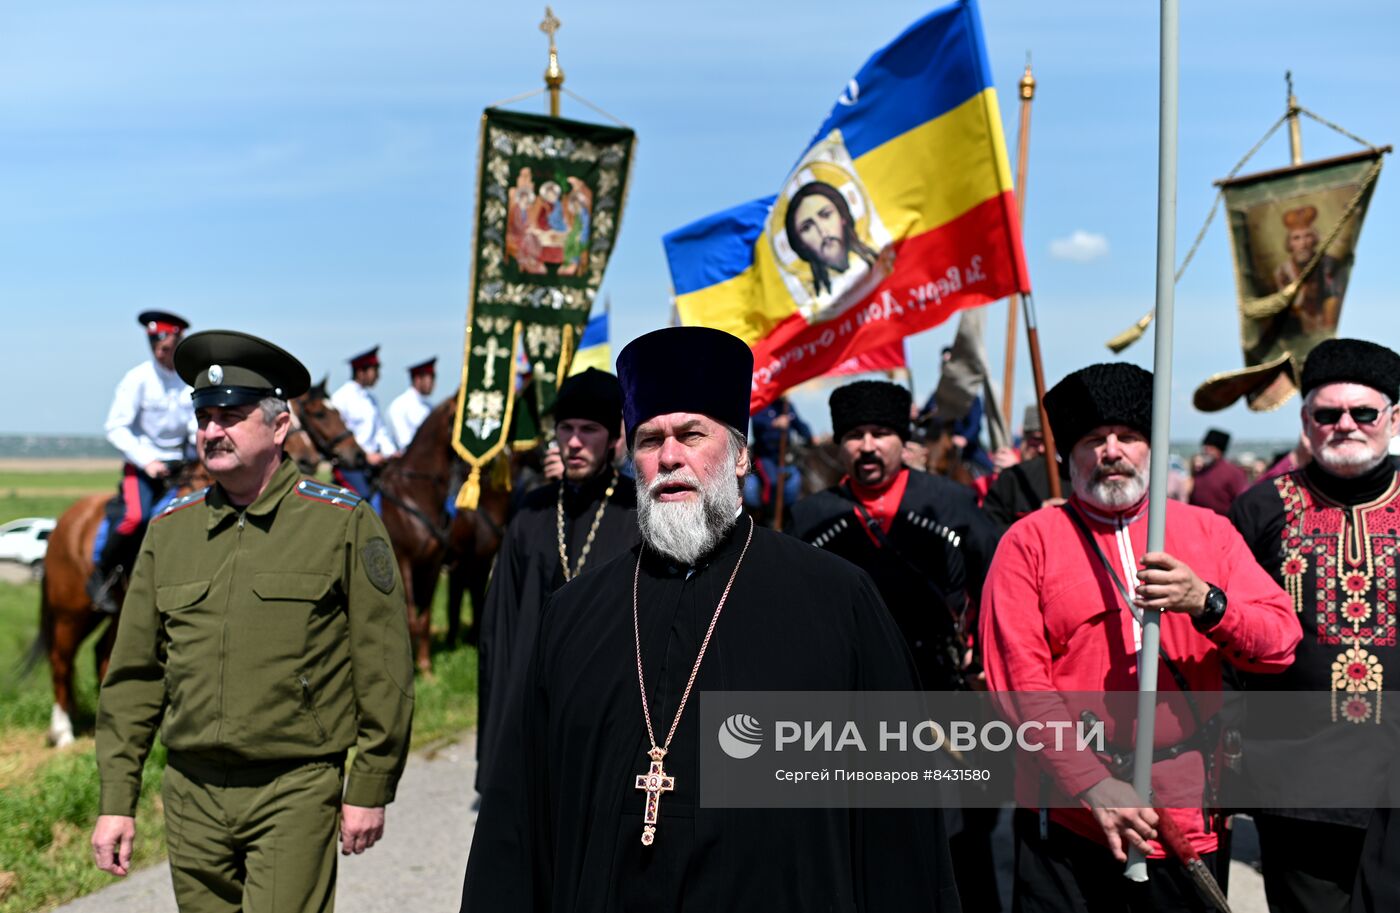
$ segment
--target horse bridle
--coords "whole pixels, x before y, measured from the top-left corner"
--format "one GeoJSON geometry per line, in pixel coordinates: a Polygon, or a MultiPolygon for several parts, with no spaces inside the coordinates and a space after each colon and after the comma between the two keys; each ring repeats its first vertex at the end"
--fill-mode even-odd
{"type": "MultiPolygon", "coordinates": [[[[293,425],[289,431],[288,438],[298,433],[305,434],[312,443],[313,451],[314,449],[320,457],[320,449],[316,447],[315,440],[309,431],[294,418],[293,425]]],[[[310,466],[298,459],[297,462],[302,471],[308,474],[314,474],[318,466],[310,466]]]]}
{"type": "Polygon", "coordinates": [[[335,452],[335,447],[346,439],[353,436],[352,432],[348,429],[331,439],[326,439],[316,432],[312,424],[301,420],[297,410],[293,408],[294,430],[301,430],[307,434],[318,453],[332,465],[339,465],[340,461],[335,452]]]}

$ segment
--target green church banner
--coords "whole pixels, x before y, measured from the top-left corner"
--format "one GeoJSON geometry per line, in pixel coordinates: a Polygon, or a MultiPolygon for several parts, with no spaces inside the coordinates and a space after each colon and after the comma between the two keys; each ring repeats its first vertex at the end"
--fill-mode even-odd
{"type": "Polygon", "coordinates": [[[482,118],[472,292],[467,315],[462,379],[457,402],[454,447],[471,468],[458,500],[459,507],[474,509],[480,490],[480,470],[510,445],[533,447],[541,436],[541,417],[551,406],[559,383],[565,377],[615,243],[623,211],[635,137],[633,130],[488,108],[482,118]]]}

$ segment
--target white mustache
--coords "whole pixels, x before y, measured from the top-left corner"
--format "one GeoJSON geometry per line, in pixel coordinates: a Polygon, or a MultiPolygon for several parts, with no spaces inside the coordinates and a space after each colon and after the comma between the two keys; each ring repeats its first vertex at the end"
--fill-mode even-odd
{"type": "Polygon", "coordinates": [[[1126,474],[1136,476],[1137,474],[1136,467],[1125,461],[1121,461],[1110,464],[1106,464],[1098,467],[1095,471],[1095,480],[1101,480],[1111,474],[1126,474]]]}
{"type": "Polygon", "coordinates": [[[686,470],[676,470],[671,472],[659,474],[650,484],[647,489],[648,495],[654,499],[661,488],[673,484],[681,484],[688,485],[698,490],[702,487],[698,477],[686,470]]]}

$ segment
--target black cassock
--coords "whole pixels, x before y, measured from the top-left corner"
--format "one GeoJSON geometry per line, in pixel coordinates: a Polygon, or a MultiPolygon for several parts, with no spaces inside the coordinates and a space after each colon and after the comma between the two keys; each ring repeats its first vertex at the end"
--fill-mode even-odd
{"type": "MultiPolygon", "coordinates": [[[[698,692],[706,690],[910,690],[916,681],[908,651],[867,574],[792,538],[757,527],[664,763],[676,786],[661,801],[655,844],[641,845],[643,799],[634,782],[647,769],[649,744],[642,716],[632,610],[635,550],[566,585],[548,602],[518,707],[524,735],[513,758],[501,754],[497,777],[484,789],[463,891],[462,911],[838,911],[959,910],[941,812],[929,809],[735,809],[698,807],[698,692]]],[[[664,742],[705,633],[752,522],[744,517],[691,573],[647,551],[638,584],[641,650],[656,738],[664,742]]]]}
{"type": "MultiPolygon", "coordinates": [[[[545,602],[565,581],[558,550],[557,507],[561,482],[553,482],[527,493],[508,527],[492,571],[480,622],[478,693],[478,785],[489,775],[492,751],[500,737],[501,709],[506,703],[511,670],[522,668],[529,658],[545,602]]],[[[635,480],[623,474],[618,480],[582,569],[586,574],[637,544],[635,480]]],[[[566,548],[571,570],[578,567],[578,559],[612,475],[607,470],[577,486],[566,486],[564,499],[566,548]]]]}

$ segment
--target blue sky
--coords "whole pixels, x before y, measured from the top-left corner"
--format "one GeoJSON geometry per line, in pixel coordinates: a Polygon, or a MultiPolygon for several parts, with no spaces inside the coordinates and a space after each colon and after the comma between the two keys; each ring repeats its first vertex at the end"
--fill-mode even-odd
{"type": "MultiPolygon", "coordinates": [[[[480,109],[540,85],[546,54],[541,5],[470,2],[61,2],[6,3],[0,10],[0,300],[8,333],[0,432],[99,433],[115,381],[146,352],[134,315],[147,307],[179,311],[201,328],[234,327],[274,338],[336,384],[348,375],[344,359],[373,343],[383,344],[385,403],[405,385],[403,367],[437,353],[446,388],[460,366],[480,109]]],[[[568,86],[637,129],[639,144],[628,208],[602,292],[612,298],[614,347],[668,320],[670,288],[660,235],[707,213],[774,191],[847,80],[868,56],[933,6],[899,0],[870,4],[775,0],[669,4],[561,0],[559,46],[568,86]]],[[[1157,9],[1151,2],[1036,3],[984,2],[982,14],[1009,144],[1016,138],[1016,86],[1029,50],[1040,86],[1033,110],[1025,244],[1040,318],[1048,380],[1110,355],[1102,343],[1152,306],[1156,245],[1157,9]]],[[[1392,61],[1400,11],[1376,0],[1331,7],[1299,2],[1186,2],[1183,6],[1178,252],[1186,252],[1224,175],[1284,110],[1283,70],[1292,68],[1301,103],[1376,143],[1400,141],[1400,70],[1392,61]]],[[[1296,405],[1261,416],[1240,407],[1209,417],[1190,408],[1190,391],[1209,374],[1241,366],[1227,236],[1218,221],[1178,290],[1173,436],[1190,437],[1217,423],[1244,437],[1290,437],[1297,429],[1296,405]]],[[[1397,293],[1385,264],[1400,241],[1397,176],[1385,172],[1373,199],[1342,317],[1342,333],[1400,344],[1397,293]]],[[[952,337],[952,322],[911,341],[915,392],[922,398],[934,383],[937,349],[952,337]]],[[[1308,158],[1357,148],[1317,124],[1303,124],[1308,158]]],[[[999,373],[1006,306],[994,304],[988,343],[999,373]]],[[[1282,131],[1254,160],[1260,170],[1288,162],[1282,131]]],[[[1017,412],[1032,396],[1023,344],[1015,392],[1017,412]]],[[[1121,357],[1151,367],[1151,336],[1121,357]]],[[[596,117],[566,97],[566,116],[596,117]]],[[[814,424],[827,425],[818,401],[807,402],[814,424]]],[[[542,96],[516,107],[541,111],[542,96]]]]}

